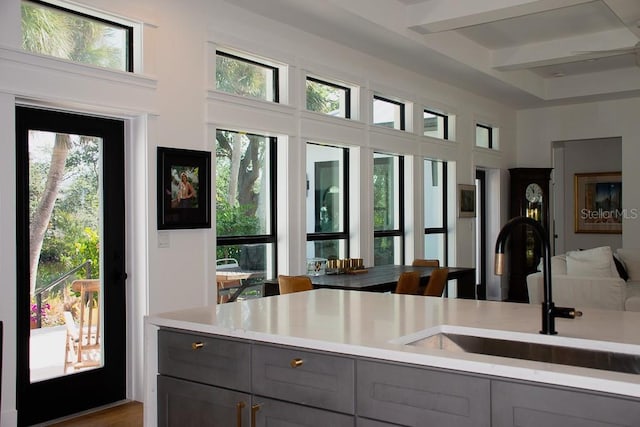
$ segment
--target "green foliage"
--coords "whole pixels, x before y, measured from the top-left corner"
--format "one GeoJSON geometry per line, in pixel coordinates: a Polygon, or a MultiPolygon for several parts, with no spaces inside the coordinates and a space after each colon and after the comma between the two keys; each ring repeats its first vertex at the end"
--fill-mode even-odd
{"type": "Polygon", "coordinates": [[[267,86],[266,77],[263,69],[256,65],[251,63],[219,55],[218,54],[216,62],[216,84],[218,89],[223,91],[240,95],[254,97],[264,99],[266,96],[267,86]]]}
{"type": "Polygon", "coordinates": [[[307,81],[306,90],[306,95],[307,109],[311,111],[321,112],[327,114],[331,114],[340,108],[340,90],[331,86],[325,85],[312,81],[307,81]]]}
{"type": "Polygon", "coordinates": [[[21,1],[23,48],[28,51],[45,54],[77,62],[124,70],[125,66],[125,53],[123,47],[119,47],[115,41],[116,30],[100,22],[38,4],[21,1]]]}
{"type": "Polygon", "coordinates": [[[260,227],[259,219],[250,214],[254,207],[244,205],[234,206],[229,205],[226,200],[216,200],[216,227],[217,235],[221,237],[226,236],[245,236],[258,234],[260,227]]]}

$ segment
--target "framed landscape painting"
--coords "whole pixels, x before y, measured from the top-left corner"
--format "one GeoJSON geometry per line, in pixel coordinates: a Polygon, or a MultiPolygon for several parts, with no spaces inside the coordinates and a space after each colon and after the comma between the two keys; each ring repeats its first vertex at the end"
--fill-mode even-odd
{"type": "Polygon", "coordinates": [[[622,232],[622,219],[624,214],[622,198],[622,183],[621,172],[606,172],[602,173],[583,173],[575,174],[574,181],[575,233],[599,233],[618,234],[622,232]]]}
{"type": "Polygon", "coordinates": [[[211,176],[211,152],[158,147],[157,152],[157,162],[158,184],[157,195],[158,229],[178,229],[211,228],[211,206],[209,185],[211,176]]]}

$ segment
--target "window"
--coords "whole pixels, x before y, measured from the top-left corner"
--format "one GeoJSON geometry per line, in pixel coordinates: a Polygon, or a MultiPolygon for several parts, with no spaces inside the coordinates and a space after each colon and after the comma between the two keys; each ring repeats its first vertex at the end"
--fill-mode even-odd
{"type": "Polygon", "coordinates": [[[307,203],[307,258],[343,259],[348,257],[348,187],[347,183],[348,171],[348,149],[311,143],[307,143],[307,203]]]}
{"type": "Polygon", "coordinates": [[[424,208],[425,240],[425,258],[440,260],[441,265],[447,264],[447,213],[447,163],[440,161],[427,159],[424,163],[424,208]]]}
{"type": "Polygon", "coordinates": [[[423,113],[424,133],[425,137],[426,136],[447,140],[448,139],[448,116],[444,114],[424,109],[423,113]]]}
{"type": "Polygon", "coordinates": [[[247,97],[255,98],[273,102],[279,102],[278,81],[279,71],[277,67],[261,63],[251,59],[245,58],[219,51],[216,51],[216,88],[221,91],[247,97]]]}
{"type": "Polygon", "coordinates": [[[493,148],[493,128],[487,125],[476,124],[476,146],[487,148],[493,148]]]}
{"type": "Polygon", "coordinates": [[[405,130],[405,105],[400,102],[394,101],[375,95],[373,102],[373,124],[400,130],[405,130]]]}
{"type": "Polygon", "coordinates": [[[394,155],[374,153],[373,189],[374,193],[374,265],[404,264],[404,191],[404,178],[403,157],[394,155]]]}
{"type": "Polygon", "coordinates": [[[307,110],[323,113],[333,116],[347,118],[351,118],[350,105],[350,100],[351,92],[350,88],[321,80],[311,77],[307,77],[306,82],[306,106],[307,110]]]}
{"type": "Polygon", "coordinates": [[[23,49],[32,52],[56,57],[76,62],[124,71],[133,72],[133,27],[102,19],[72,10],[38,1],[23,1],[21,3],[22,43],[23,49]]]}
{"type": "Polygon", "coordinates": [[[275,210],[276,191],[276,167],[275,152],[276,138],[219,129],[216,134],[216,223],[217,241],[216,258],[237,266],[239,270],[249,274],[249,280],[259,283],[275,276],[276,254],[276,217],[275,210]]]}

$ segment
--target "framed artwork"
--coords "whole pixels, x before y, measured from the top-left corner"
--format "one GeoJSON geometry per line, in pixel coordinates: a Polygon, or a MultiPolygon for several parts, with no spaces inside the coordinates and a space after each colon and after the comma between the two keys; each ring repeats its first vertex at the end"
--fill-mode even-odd
{"type": "Polygon", "coordinates": [[[211,202],[210,198],[211,152],[161,147],[157,147],[157,226],[158,230],[174,229],[211,228],[211,202]]]}
{"type": "Polygon", "coordinates": [[[472,218],[476,216],[476,210],[475,212],[476,202],[476,189],[475,185],[458,184],[458,217],[463,218],[472,218]]]}
{"type": "Polygon", "coordinates": [[[622,230],[623,207],[622,202],[622,183],[621,172],[606,172],[602,173],[580,173],[574,175],[574,183],[575,233],[597,233],[620,234],[622,230]]]}

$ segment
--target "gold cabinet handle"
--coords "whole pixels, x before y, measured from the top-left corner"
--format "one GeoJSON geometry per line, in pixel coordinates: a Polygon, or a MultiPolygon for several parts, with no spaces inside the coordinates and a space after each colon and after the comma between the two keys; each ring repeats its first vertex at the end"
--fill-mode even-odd
{"type": "Polygon", "coordinates": [[[256,415],[259,410],[260,410],[261,404],[253,404],[251,408],[251,422],[250,427],[257,427],[256,420],[256,415]]]}
{"type": "Polygon", "coordinates": [[[241,401],[240,401],[236,404],[237,416],[237,427],[242,427],[242,412],[245,406],[246,406],[245,402],[241,401]]]}
{"type": "Polygon", "coordinates": [[[192,348],[193,350],[197,350],[202,348],[204,347],[204,343],[202,342],[193,342],[192,344],[192,348]]]}
{"type": "Polygon", "coordinates": [[[290,365],[292,368],[296,368],[302,366],[303,364],[303,360],[299,358],[295,358],[291,360],[290,365]]]}

